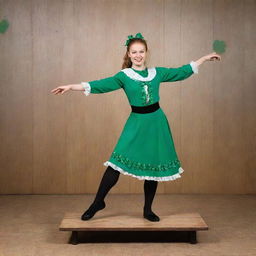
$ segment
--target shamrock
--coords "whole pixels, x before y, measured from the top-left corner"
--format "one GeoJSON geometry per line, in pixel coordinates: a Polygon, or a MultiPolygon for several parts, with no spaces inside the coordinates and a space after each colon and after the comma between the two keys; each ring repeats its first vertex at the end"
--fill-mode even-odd
{"type": "Polygon", "coordinates": [[[4,33],[7,29],[9,25],[8,21],[5,19],[3,19],[0,23],[0,33],[4,33]]]}
{"type": "Polygon", "coordinates": [[[225,52],[225,49],[226,45],[224,41],[219,40],[215,40],[213,43],[213,49],[215,52],[220,54],[225,52]]]}

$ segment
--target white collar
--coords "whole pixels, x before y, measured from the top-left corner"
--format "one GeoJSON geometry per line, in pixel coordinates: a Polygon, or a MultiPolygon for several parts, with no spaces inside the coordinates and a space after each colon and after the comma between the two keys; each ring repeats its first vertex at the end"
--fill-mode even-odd
{"type": "Polygon", "coordinates": [[[127,68],[120,70],[123,72],[129,77],[134,80],[145,81],[149,81],[153,80],[156,75],[156,71],[155,67],[150,67],[152,68],[148,68],[148,76],[146,77],[141,76],[141,75],[136,72],[131,68],[127,68]]]}

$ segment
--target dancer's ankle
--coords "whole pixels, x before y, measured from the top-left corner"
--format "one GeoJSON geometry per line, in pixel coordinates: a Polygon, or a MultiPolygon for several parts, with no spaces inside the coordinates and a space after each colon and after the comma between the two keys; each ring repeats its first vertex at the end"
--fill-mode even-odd
{"type": "Polygon", "coordinates": [[[100,210],[104,209],[106,205],[105,204],[104,200],[102,201],[96,201],[91,204],[89,208],[85,211],[81,217],[82,220],[88,220],[93,217],[96,213],[97,212],[100,210]]]}

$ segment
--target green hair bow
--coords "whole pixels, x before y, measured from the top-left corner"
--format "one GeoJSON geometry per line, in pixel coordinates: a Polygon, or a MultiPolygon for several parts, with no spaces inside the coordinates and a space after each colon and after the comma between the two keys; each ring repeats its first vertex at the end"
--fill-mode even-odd
{"type": "Polygon", "coordinates": [[[128,45],[131,39],[135,38],[139,38],[144,39],[144,38],[141,33],[137,33],[135,36],[131,35],[129,35],[125,45],[126,47],[128,45]]]}

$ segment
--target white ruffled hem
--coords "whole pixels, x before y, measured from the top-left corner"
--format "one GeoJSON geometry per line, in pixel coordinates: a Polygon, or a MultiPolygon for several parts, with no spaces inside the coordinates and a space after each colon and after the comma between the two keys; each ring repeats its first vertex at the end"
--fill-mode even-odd
{"type": "Polygon", "coordinates": [[[143,176],[137,176],[133,174],[129,173],[125,171],[121,168],[109,161],[107,161],[102,164],[105,166],[110,166],[114,169],[125,175],[128,175],[136,178],[140,180],[148,180],[163,181],[167,181],[174,180],[180,178],[181,178],[181,175],[179,175],[185,171],[180,167],[178,171],[179,171],[178,173],[170,176],[161,177],[143,176]]]}
{"type": "Polygon", "coordinates": [[[89,95],[91,91],[91,87],[89,83],[87,82],[81,82],[82,85],[85,90],[86,91],[83,91],[86,96],[88,96],[89,95]]]}

